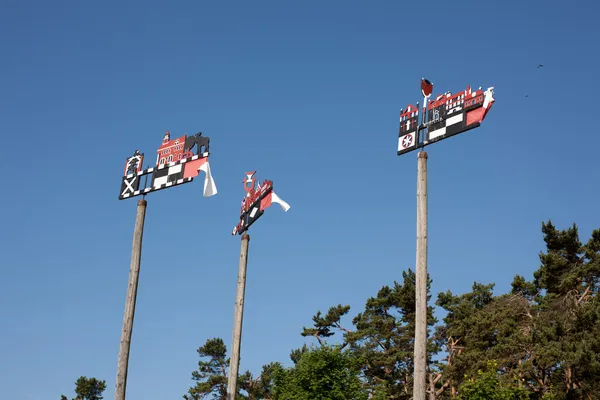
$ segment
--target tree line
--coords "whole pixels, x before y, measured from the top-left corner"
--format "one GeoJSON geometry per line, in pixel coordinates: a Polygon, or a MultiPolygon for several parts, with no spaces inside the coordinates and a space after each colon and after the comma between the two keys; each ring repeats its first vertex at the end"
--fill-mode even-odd
{"type": "MultiPolygon", "coordinates": [[[[600,398],[600,301],[598,296],[600,272],[600,229],[594,230],[585,244],[581,242],[576,224],[561,231],[549,221],[541,224],[546,249],[539,254],[540,264],[532,277],[514,276],[509,293],[494,294],[494,283],[474,282],[470,292],[456,295],[450,291],[439,293],[433,303],[445,312],[441,320],[435,318],[428,278],[428,352],[427,385],[428,400],[563,400],[578,399],[591,400],[600,398]]],[[[279,360],[265,364],[255,377],[249,370],[239,375],[237,400],[412,400],[412,381],[415,314],[415,272],[408,268],[402,274],[402,280],[382,287],[351,320],[351,325],[345,327],[340,321],[351,312],[348,305],[333,305],[324,313],[316,312],[309,327],[303,327],[299,334],[313,341],[290,351],[291,367],[285,367],[279,360]]],[[[200,358],[197,369],[192,372],[193,385],[183,396],[183,400],[226,400],[229,360],[225,343],[221,338],[209,338],[197,351],[200,358]]]]}

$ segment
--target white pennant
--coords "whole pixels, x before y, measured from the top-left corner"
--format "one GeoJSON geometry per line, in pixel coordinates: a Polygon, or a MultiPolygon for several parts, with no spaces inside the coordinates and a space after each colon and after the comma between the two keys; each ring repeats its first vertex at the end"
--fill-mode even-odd
{"type": "Polygon", "coordinates": [[[273,190],[271,193],[272,199],[271,197],[271,201],[274,203],[278,203],[282,208],[286,213],[290,208],[290,205],[286,202],[277,196],[273,190]]]}
{"type": "Polygon", "coordinates": [[[210,171],[210,168],[208,160],[200,167],[200,170],[205,172],[206,174],[204,185],[204,191],[203,196],[206,197],[212,196],[216,194],[217,193],[217,189],[210,171]]]}

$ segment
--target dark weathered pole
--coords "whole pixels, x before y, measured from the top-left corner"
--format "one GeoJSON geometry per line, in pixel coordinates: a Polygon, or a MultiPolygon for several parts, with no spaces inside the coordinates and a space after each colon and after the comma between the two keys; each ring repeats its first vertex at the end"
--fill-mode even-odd
{"type": "Polygon", "coordinates": [[[118,361],[115,395],[115,400],[125,400],[126,394],[126,386],[129,356],[135,309],[141,258],[142,241],[147,201],[144,199],[138,200],[136,219],[134,231],[130,269],[124,316],[118,361]]]}
{"type": "Polygon", "coordinates": [[[234,323],[233,327],[230,366],[228,382],[227,396],[227,400],[235,400],[237,391],[237,383],[239,367],[243,318],[246,280],[247,261],[248,253],[248,247],[250,238],[249,234],[244,233],[241,238],[241,246],[239,264],[235,306],[234,313],[234,323]]]}
{"type": "Polygon", "coordinates": [[[416,324],[415,335],[413,400],[426,400],[426,363],[427,359],[426,355],[427,329],[427,257],[428,221],[427,198],[427,160],[428,156],[425,151],[420,151],[418,155],[417,200],[417,238],[416,261],[416,313],[415,320],[416,324]]]}

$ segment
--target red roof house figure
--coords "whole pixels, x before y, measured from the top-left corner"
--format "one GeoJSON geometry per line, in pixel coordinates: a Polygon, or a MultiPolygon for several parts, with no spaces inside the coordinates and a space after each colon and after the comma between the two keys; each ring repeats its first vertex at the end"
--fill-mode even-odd
{"type": "Polygon", "coordinates": [[[163,141],[161,145],[157,151],[157,159],[156,166],[178,161],[183,158],[185,139],[186,141],[186,135],[185,135],[173,140],[170,140],[170,135],[169,131],[166,131],[163,141]]]}

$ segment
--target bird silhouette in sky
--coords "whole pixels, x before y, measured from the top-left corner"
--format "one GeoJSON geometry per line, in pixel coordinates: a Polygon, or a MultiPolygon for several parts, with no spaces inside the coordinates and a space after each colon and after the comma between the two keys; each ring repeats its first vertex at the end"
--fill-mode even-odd
{"type": "MultiPolygon", "coordinates": [[[[544,66],[543,64],[538,64],[537,68],[539,69],[540,68],[544,66]]],[[[527,99],[528,95],[528,94],[526,94],[525,96],[527,99]]]]}

